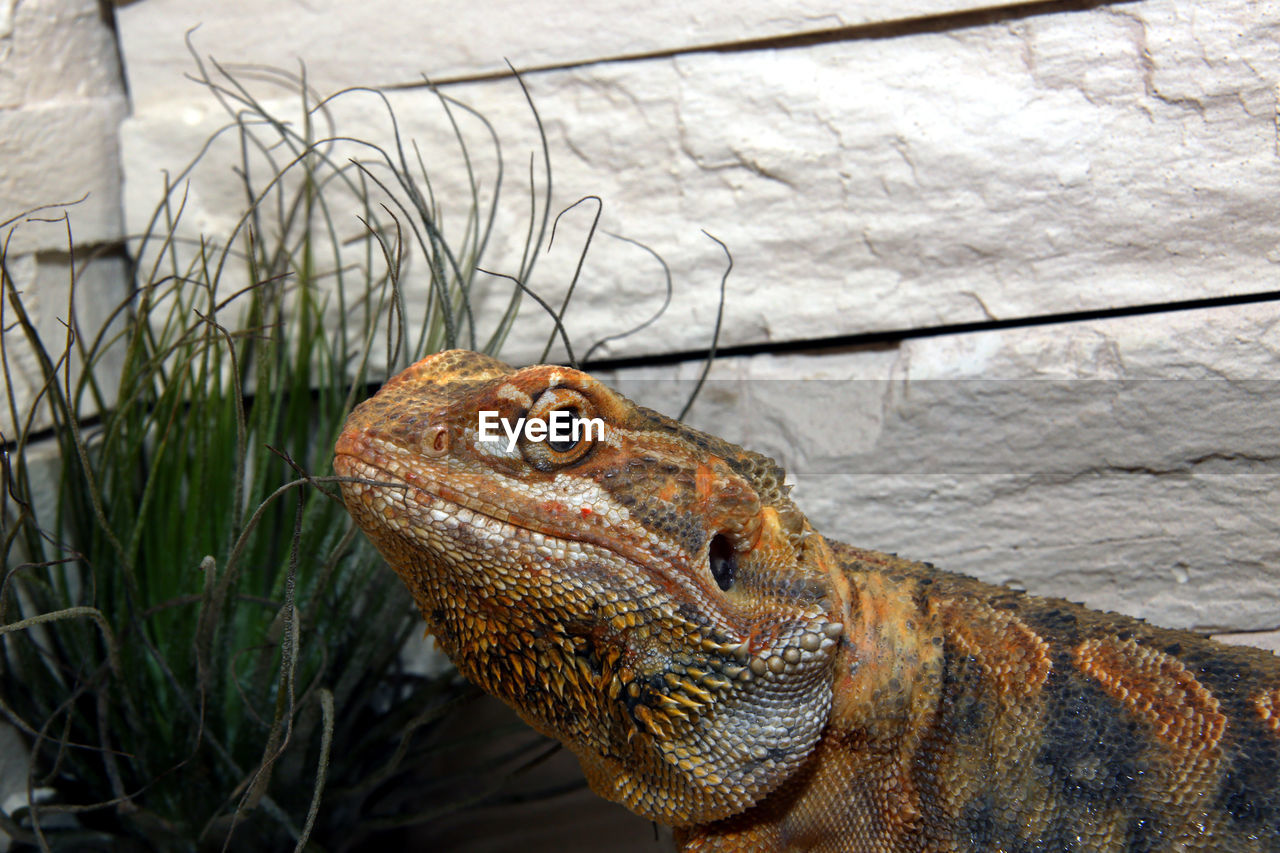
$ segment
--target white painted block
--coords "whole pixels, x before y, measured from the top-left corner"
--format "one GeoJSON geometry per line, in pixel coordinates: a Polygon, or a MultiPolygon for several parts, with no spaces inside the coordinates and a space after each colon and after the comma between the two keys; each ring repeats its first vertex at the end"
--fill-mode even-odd
{"type": "MultiPolygon", "coordinates": [[[[899,348],[815,355],[723,360],[690,414],[692,424],[773,456],[789,470],[798,504],[825,534],[856,545],[894,552],[982,578],[1146,618],[1158,624],[1218,631],[1255,631],[1280,627],[1280,396],[1277,392],[1280,306],[1267,304],[905,341],[899,348]]],[[[656,380],[663,370],[626,371],[618,382],[633,399],[674,414],[687,394],[699,366],[685,363],[678,372],[684,381],[656,380]]]]}
{"type": "Polygon", "coordinates": [[[0,110],[15,109],[45,101],[62,101],[119,96],[123,91],[115,40],[96,0],[1,0],[0,12],[0,110]]]}
{"type": "MultiPolygon", "coordinates": [[[[75,245],[82,247],[121,240],[120,175],[117,129],[128,107],[123,96],[86,100],[41,102],[13,110],[0,110],[0,163],[7,164],[0,171],[0,222],[43,205],[64,204],[84,200],[65,209],[70,218],[75,245]]],[[[15,255],[38,250],[65,251],[67,247],[66,231],[32,226],[19,227],[9,242],[9,252],[15,255]]],[[[40,211],[40,217],[60,217],[62,209],[40,211]]]]}
{"type": "Polygon", "coordinates": [[[270,63],[291,69],[305,61],[314,84],[323,90],[350,85],[417,84],[427,73],[438,79],[504,73],[507,58],[518,68],[561,66],[773,37],[791,36],[855,25],[895,21],[980,8],[999,8],[1010,3],[979,4],[969,0],[855,0],[845,3],[799,0],[782,6],[770,0],[715,1],[692,5],[671,0],[579,3],[569,6],[554,0],[533,0],[518,4],[494,0],[451,0],[422,4],[383,0],[354,4],[324,0],[306,5],[253,3],[246,0],[151,0],[121,6],[116,12],[128,65],[131,91],[140,107],[182,98],[181,77],[191,66],[183,35],[194,27],[193,41],[199,54],[227,63],[270,63]]]}
{"type": "MultiPolygon", "coordinates": [[[[669,259],[678,289],[669,314],[643,334],[611,345],[606,355],[703,347],[714,323],[723,255],[698,229],[725,239],[734,253],[722,343],[809,338],[1190,299],[1269,288],[1280,252],[1280,221],[1272,214],[1280,180],[1275,137],[1275,68],[1280,67],[1280,45],[1254,3],[1221,3],[1207,16],[1166,1],[1041,16],[950,32],[739,54],[701,54],[532,75],[527,79],[551,139],[556,211],[589,193],[605,198],[602,227],[643,240],[669,259]]],[[[578,352],[645,319],[660,302],[663,285],[658,265],[633,246],[598,237],[566,319],[578,352]]],[[[528,220],[527,170],[537,138],[520,90],[510,80],[449,87],[491,118],[506,145],[506,200],[487,267],[514,273],[528,220]]],[[[132,183],[185,160],[218,120],[198,99],[152,107],[130,123],[125,165],[132,183]]],[[[465,178],[436,153],[453,142],[429,92],[392,92],[404,135],[421,139],[441,203],[451,207],[466,196],[465,178]]],[[[536,268],[532,285],[558,306],[592,213],[583,207],[566,217],[559,244],[536,268]]],[[[360,95],[338,109],[342,132],[387,139],[381,104],[360,95]]],[[[536,320],[521,325],[507,352],[516,360],[536,359],[551,325],[536,320]]],[[[237,211],[220,205],[237,193],[200,187],[193,196],[200,221],[225,224],[237,211]]],[[[426,291],[420,265],[406,283],[409,316],[419,312],[426,291]]],[[[485,188],[493,185],[481,131],[469,124],[485,188]]],[[[355,212],[339,213],[339,222],[356,229],[355,212]]],[[[492,303],[511,287],[497,282],[492,303]]]]}
{"type": "MultiPolygon", "coordinates": [[[[89,349],[114,310],[126,296],[125,265],[120,257],[109,256],[86,262],[82,256],[75,261],[75,314],[73,319],[68,306],[73,272],[67,256],[51,252],[10,258],[6,266],[20,294],[23,305],[50,359],[56,364],[70,348],[69,368],[72,388],[76,387],[84,367],[79,348],[69,341],[67,327],[74,321],[83,349],[89,349]]],[[[6,294],[4,337],[11,387],[22,423],[15,425],[6,397],[0,409],[0,430],[10,442],[28,422],[35,432],[54,425],[48,395],[41,396],[47,381],[39,358],[17,319],[6,294]],[[31,409],[38,397],[42,398],[31,417],[31,409]]],[[[114,398],[123,354],[120,348],[103,347],[97,371],[98,383],[107,401],[114,398]]],[[[78,403],[83,418],[97,414],[92,395],[85,393],[78,403]]],[[[57,229],[61,224],[33,224],[30,228],[57,229]]],[[[58,382],[65,383],[66,373],[60,373],[58,382]]]]}
{"type": "Polygon", "coordinates": [[[1214,635],[1214,639],[1228,644],[1245,645],[1268,649],[1280,655],[1280,630],[1271,632],[1252,632],[1214,635]]]}

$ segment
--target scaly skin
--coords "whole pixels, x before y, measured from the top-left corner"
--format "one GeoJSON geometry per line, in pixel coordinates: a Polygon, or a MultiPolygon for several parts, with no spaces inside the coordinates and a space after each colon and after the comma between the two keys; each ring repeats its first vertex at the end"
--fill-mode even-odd
{"type": "Polygon", "coordinates": [[[1280,851],[1280,658],[1059,601],[1029,596],[908,561],[824,540],[793,505],[774,462],[633,404],[582,372],[550,365],[516,371],[486,356],[453,350],[412,365],[354,411],[335,447],[347,508],[414,595],[430,630],[463,673],[576,753],[594,791],[644,816],[677,827],[677,841],[687,851],[1280,851]],[[479,411],[513,419],[563,410],[605,421],[604,436],[575,443],[480,441],[479,411]]]}

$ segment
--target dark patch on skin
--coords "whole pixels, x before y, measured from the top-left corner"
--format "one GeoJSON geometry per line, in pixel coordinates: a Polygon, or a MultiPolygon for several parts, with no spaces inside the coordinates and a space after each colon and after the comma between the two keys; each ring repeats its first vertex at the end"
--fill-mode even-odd
{"type": "Polygon", "coordinates": [[[941,730],[958,733],[980,732],[986,721],[985,703],[974,694],[980,691],[982,678],[980,667],[975,659],[948,642],[944,650],[945,664],[943,674],[941,716],[938,726],[941,730]]]}
{"type": "Polygon", "coordinates": [[[1140,808],[1130,815],[1126,827],[1126,853],[1156,853],[1166,849],[1170,834],[1165,824],[1156,813],[1140,808]]]}
{"type": "Polygon", "coordinates": [[[1100,828],[1105,825],[1105,817],[1097,812],[1091,804],[1082,804],[1080,808],[1067,813],[1056,813],[1035,847],[1036,851],[1061,851],[1061,853],[1091,853],[1087,832],[1088,828],[1100,828]],[[1087,829],[1082,833],[1082,826],[1087,829]]]}
{"type": "Polygon", "coordinates": [[[696,521],[689,507],[672,505],[654,497],[645,495],[637,496],[623,488],[610,486],[610,490],[616,500],[622,505],[646,528],[660,533],[677,544],[685,553],[692,554],[701,552],[706,538],[706,530],[696,521]]]}
{"type": "Polygon", "coordinates": [[[1137,778],[1146,770],[1142,754],[1149,748],[1139,722],[1094,683],[1075,673],[1065,655],[1059,655],[1044,688],[1048,704],[1046,723],[1036,761],[1053,780],[1062,796],[1073,804],[1087,803],[1124,802],[1129,799],[1137,778]]]}
{"type": "MultiPolygon", "coordinates": [[[[1187,648],[1178,658],[1185,667],[1196,675],[1199,680],[1207,680],[1219,685],[1240,680],[1243,673],[1240,661],[1233,652],[1237,651],[1226,647],[1187,648]]],[[[1226,692],[1216,688],[1215,695],[1226,692]]]]}
{"type": "Polygon", "coordinates": [[[914,587],[912,591],[912,602],[917,611],[921,613],[927,613],[928,611],[930,596],[929,591],[923,583],[914,587]]]}
{"type": "Polygon", "coordinates": [[[1000,819],[996,803],[989,792],[976,796],[965,804],[958,817],[954,839],[957,851],[971,851],[975,853],[986,853],[997,850],[1007,853],[1029,853],[1033,850],[1020,835],[1017,824],[1000,819]]]}
{"type": "Polygon", "coordinates": [[[778,600],[786,600],[808,605],[819,602],[828,594],[828,590],[817,579],[798,577],[788,577],[770,574],[755,573],[748,583],[762,595],[767,595],[778,600]]]}
{"type": "Polygon", "coordinates": [[[639,718],[635,713],[636,706],[648,704],[645,701],[645,691],[642,689],[639,696],[632,696],[628,690],[624,687],[619,697],[623,702],[627,712],[637,727],[641,727],[642,724],[639,718]]]}
{"type": "Polygon", "coordinates": [[[968,694],[963,694],[952,699],[949,705],[951,725],[954,731],[980,731],[979,726],[986,720],[987,712],[985,705],[980,699],[968,694]]]}
{"type": "Polygon", "coordinates": [[[676,607],[676,613],[688,623],[696,625],[705,625],[707,621],[706,615],[698,607],[687,601],[681,601],[676,607]]]}
{"type": "Polygon", "coordinates": [[[1228,814],[1234,823],[1266,837],[1268,831],[1273,841],[1280,843],[1280,799],[1273,791],[1276,781],[1280,776],[1280,743],[1256,721],[1241,717],[1249,721],[1241,726],[1244,731],[1236,733],[1249,745],[1235,752],[1231,765],[1224,777],[1215,806],[1228,814]]]}
{"type": "Polygon", "coordinates": [[[586,663],[590,671],[594,676],[599,677],[603,675],[603,666],[597,643],[594,637],[588,634],[583,634],[587,644],[575,655],[586,663]]]}
{"type": "Polygon", "coordinates": [[[1053,608],[1038,613],[1036,621],[1047,629],[1046,633],[1053,634],[1057,632],[1074,632],[1078,622],[1077,615],[1057,608],[1053,608]]]}
{"type": "Polygon", "coordinates": [[[557,716],[564,726],[571,728],[577,728],[581,717],[577,712],[567,709],[562,709],[557,716]]]}

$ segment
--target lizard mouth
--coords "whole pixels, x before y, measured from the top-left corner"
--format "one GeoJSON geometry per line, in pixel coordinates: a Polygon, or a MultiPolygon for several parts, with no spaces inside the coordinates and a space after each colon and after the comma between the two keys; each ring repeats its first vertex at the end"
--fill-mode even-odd
{"type": "Polygon", "coordinates": [[[503,522],[519,526],[497,502],[486,500],[483,488],[470,492],[448,485],[445,477],[451,473],[447,464],[438,463],[429,455],[413,452],[375,437],[361,435],[348,431],[340,435],[335,445],[334,470],[339,477],[351,479],[341,484],[345,494],[378,489],[399,491],[418,496],[426,502],[442,501],[503,522]]]}
{"type": "Polygon", "coordinates": [[[618,536],[615,529],[574,524],[577,511],[572,509],[561,524],[541,517],[535,522],[528,519],[538,513],[496,500],[510,493],[457,479],[457,469],[374,438],[347,434],[338,440],[333,470],[347,480],[341,484],[347,507],[397,571],[404,554],[424,549],[450,565],[449,572],[467,572],[491,562],[520,561],[546,580],[558,574],[591,575],[603,600],[635,595],[638,589],[646,590],[652,601],[698,601],[709,627],[730,636],[744,636],[743,616],[713,594],[691,569],[691,559],[684,551],[662,547],[662,543],[618,536]]]}
{"type": "Polygon", "coordinates": [[[442,523],[445,515],[456,516],[461,509],[474,526],[477,519],[491,519],[496,524],[529,532],[538,532],[528,526],[522,525],[500,506],[485,500],[480,494],[466,494],[435,479],[418,473],[406,474],[386,465],[369,461],[365,456],[338,451],[333,462],[335,472],[344,480],[341,485],[350,510],[371,518],[377,525],[394,531],[423,533],[426,527],[442,523]],[[424,516],[415,520],[410,516],[424,516]]]}
{"type": "MultiPolygon", "coordinates": [[[[532,613],[546,611],[557,614],[552,621],[560,625],[597,625],[599,608],[621,607],[618,602],[632,602],[637,610],[665,611],[674,594],[667,574],[644,560],[635,559],[609,545],[602,545],[524,525],[503,510],[446,485],[424,483],[422,476],[409,483],[395,472],[357,455],[338,453],[333,467],[346,480],[341,485],[349,509],[393,568],[416,594],[436,584],[453,589],[447,599],[466,602],[476,612],[523,611],[525,619],[540,620],[532,613]],[[570,589],[576,590],[565,602],[557,599],[570,589]]],[[[641,622],[637,617],[617,617],[622,620],[604,633],[627,633],[641,622]]],[[[735,634],[728,625],[712,625],[723,640],[735,634]]],[[[423,607],[424,615],[435,607],[423,607]]]]}
{"type": "Polygon", "coordinates": [[[498,524],[555,542],[588,544],[641,567],[663,572],[658,567],[687,568],[691,561],[684,551],[667,547],[655,540],[626,540],[605,526],[586,524],[595,512],[552,500],[532,503],[512,489],[470,481],[446,460],[437,460],[407,450],[378,438],[349,432],[341,435],[335,446],[334,471],[341,477],[351,479],[341,485],[350,511],[363,513],[366,506],[374,511],[370,520],[382,528],[413,527],[421,534],[423,526],[444,521],[438,516],[454,506],[469,513],[472,523],[498,534],[498,524]],[[413,520],[407,517],[432,511],[436,514],[413,520]],[[488,519],[490,524],[478,523],[478,519],[488,519]]]}

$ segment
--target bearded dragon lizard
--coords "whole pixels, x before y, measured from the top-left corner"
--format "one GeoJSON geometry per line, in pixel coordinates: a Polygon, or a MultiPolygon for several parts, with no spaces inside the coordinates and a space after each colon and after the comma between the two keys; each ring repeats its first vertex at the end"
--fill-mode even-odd
{"type": "Polygon", "coordinates": [[[1034,596],[823,538],[793,503],[775,462],[634,404],[580,370],[544,365],[515,370],[488,356],[453,350],[425,359],[396,376],[352,413],[336,446],[335,465],[349,511],[410,590],[434,636],[462,673],[575,753],[594,792],[675,829],[684,851],[1280,851],[1280,659],[1261,650],[1220,645],[1193,633],[1156,628],[1135,619],[1034,596]],[[557,416],[603,425],[594,434],[559,436],[544,426],[557,416]],[[543,427],[487,437],[480,423],[484,416],[543,427]]]}

